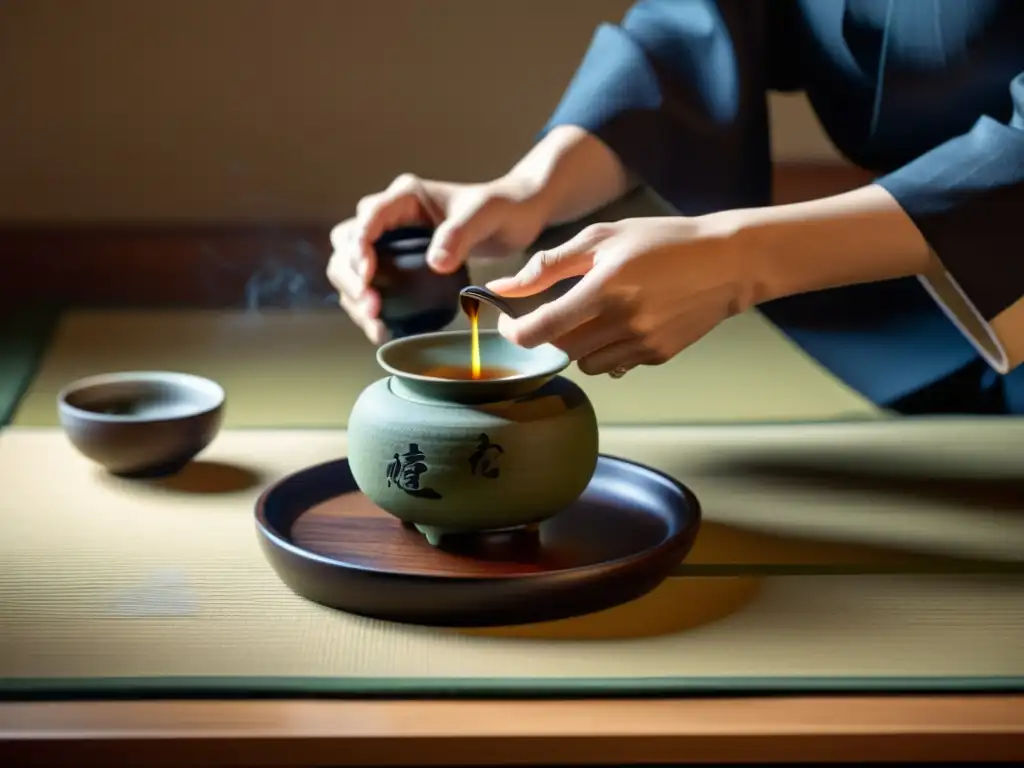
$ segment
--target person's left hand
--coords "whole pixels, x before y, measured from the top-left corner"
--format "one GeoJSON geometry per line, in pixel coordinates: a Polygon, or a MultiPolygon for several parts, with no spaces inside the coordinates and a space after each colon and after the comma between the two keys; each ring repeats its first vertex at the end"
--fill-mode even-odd
{"type": "Polygon", "coordinates": [[[674,217],[631,219],[588,227],[571,240],[554,249],[536,253],[517,275],[488,283],[490,290],[509,297],[532,295],[567,277],[584,276],[567,293],[519,319],[501,316],[498,330],[509,340],[527,348],[548,342],[564,350],[586,374],[623,373],[636,366],[662,364],[705,335],[722,321],[749,308],[755,301],[754,278],[745,267],[745,257],[734,236],[736,229],[730,216],[716,215],[696,218],[674,217]]]}

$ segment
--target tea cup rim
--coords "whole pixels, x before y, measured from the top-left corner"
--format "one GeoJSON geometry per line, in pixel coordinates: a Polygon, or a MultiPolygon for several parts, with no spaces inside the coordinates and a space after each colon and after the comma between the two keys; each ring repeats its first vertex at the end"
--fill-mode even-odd
{"type": "MultiPolygon", "coordinates": [[[[380,346],[376,353],[377,362],[384,371],[400,378],[430,383],[449,382],[464,385],[494,385],[504,383],[522,382],[547,376],[553,376],[565,370],[571,363],[571,359],[563,350],[550,344],[543,344],[533,348],[521,348],[529,352],[536,350],[543,350],[549,353],[553,351],[558,361],[532,370],[518,372],[514,375],[505,377],[475,380],[471,379],[452,379],[422,374],[404,370],[391,365],[386,359],[388,352],[396,348],[429,339],[437,339],[461,337],[469,341],[472,331],[455,329],[393,339],[380,346]]],[[[479,334],[481,339],[501,336],[497,329],[480,329],[479,334]]]]}
{"type": "Polygon", "coordinates": [[[58,392],[57,399],[59,408],[68,414],[89,421],[129,424],[156,421],[178,421],[189,420],[215,411],[225,404],[226,392],[222,385],[209,378],[186,372],[158,370],[134,370],[102,373],[81,377],[67,384],[58,392]],[[68,400],[71,396],[85,389],[123,383],[143,383],[158,382],[199,392],[208,400],[179,414],[156,417],[140,417],[136,415],[103,413],[79,407],[68,400]]]}

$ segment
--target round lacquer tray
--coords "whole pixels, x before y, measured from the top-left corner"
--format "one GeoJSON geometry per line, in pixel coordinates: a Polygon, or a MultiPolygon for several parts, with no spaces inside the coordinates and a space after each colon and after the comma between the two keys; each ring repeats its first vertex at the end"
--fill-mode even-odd
{"type": "Polygon", "coordinates": [[[444,548],[432,547],[423,536],[376,506],[357,489],[347,459],[317,465],[284,478],[261,494],[255,512],[262,550],[281,579],[296,593],[320,604],[360,615],[401,622],[454,627],[509,625],[568,618],[612,607],[639,597],[660,584],[689,553],[701,522],[698,499],[684,486],[661,472],[618,458],[601,455],[592,482],[576,502],[536,528],[495,534],[445,537],[444,548]]]}

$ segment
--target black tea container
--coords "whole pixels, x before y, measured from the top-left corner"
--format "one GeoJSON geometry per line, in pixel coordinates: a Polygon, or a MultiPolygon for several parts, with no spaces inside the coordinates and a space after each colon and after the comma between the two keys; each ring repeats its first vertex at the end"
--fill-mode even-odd
{"type": "Polygon", "coordinates": [[[381,295],[380,319],[393,339],[441,330],[455,319],[460,308],[460,290],[469,283],[468,271],[464,264],[453,274],[438,274],[427,265],[426,253],[434,232],[430,227],[406,227],[387,232],[376,241],[377,269],[371,284],[381,295]]]}

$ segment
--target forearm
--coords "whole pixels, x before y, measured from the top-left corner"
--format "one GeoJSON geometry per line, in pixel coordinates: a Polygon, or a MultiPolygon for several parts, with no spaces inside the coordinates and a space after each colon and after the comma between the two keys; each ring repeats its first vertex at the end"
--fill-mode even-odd
{"type": "Polygon", "coordinates": [[[926,241],[914,223],[886,190],[875,184],[846,193],[807,202],[714,214],[723,217],[734,233],[738,261],[749,282],[755,303],[816,290],[924,274],[934,258],[926,241]]]}
{"type": "Polygon", "coordinates": [[[635,184],[618,158],[603,142],[579,127],[566,125],[554,128],[539,142],[509,171],[508,176],[526,184],[533,189],[537,205],[544,211],[547,227],[575,221],[617,200],[630,191],[635,184]]]}

